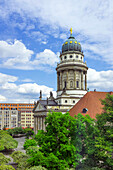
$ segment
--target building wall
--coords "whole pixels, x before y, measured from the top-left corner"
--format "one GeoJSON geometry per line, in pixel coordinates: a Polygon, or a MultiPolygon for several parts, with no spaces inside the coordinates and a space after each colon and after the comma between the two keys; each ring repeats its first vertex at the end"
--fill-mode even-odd
{"type": "Polygon", "coordinates": [[[21,112],[21,126],[25,128],[27,127],[31,127],[34,128],[34,113],[29,111],[24,111],[26,112],[21,112]]]}
{"type": "MultiPolygon", "coordinates": [[[[16,127],[21,126],[21,112],[32,112],[33,108],[34,108],[34,104],[24,103],[0,103],[0,129],[3,129],[4,125],[7,128],[12,128],[16,127]]],[[[31,125],[33,126],[33,122],[31,125]]]]}

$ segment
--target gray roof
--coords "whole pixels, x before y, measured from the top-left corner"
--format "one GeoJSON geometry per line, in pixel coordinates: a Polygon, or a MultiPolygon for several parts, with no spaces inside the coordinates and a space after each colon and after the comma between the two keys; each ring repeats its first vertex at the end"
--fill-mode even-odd
{"type": "Polygon", "coordinates": [[[45,107],[46,106],[57,106],[58,105],[57,102],[56,102],[53,100],[48,100],[48,102],[47,104],[47,100],[39,100],[39,103],[45,107]]]}

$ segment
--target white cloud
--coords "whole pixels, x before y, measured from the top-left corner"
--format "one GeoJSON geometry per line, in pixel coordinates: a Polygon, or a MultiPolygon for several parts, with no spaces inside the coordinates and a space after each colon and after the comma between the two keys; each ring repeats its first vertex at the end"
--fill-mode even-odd
{"type": "Polygon", "coordinates": [[[14,82],[18,80],[18,77],[5,74],[1,73],[0,74],[0,84],[3,84],[7,82],[14,82]]]}
{"type": "Polygon", "coordinates": [[[0,56],[1,62],[0,66],[4,68],[10,68],[26,70],[33,70],[35,69],[47,71],[47,70],[51,71],[52,69],[56,64],[59,60],[57,55],[55,53],[48,49],[46,49],[42,52],[39,53],[38,52],[33,61],[32,57],[34,53],[33,51],[26,48],[26,47],[21,41],[15,40],[14,43],[10,43],[5,41],[0,41],[0,56]]]}
{"type": "Polygon", "coordinates": [[[17,77],[4,74],[0,73],[1,77],[2,77],[0,83],[0,102],[27,102],[31,101],[33,102],[34,100],[38,100],[39,95],[40,91],[41,90],[42,90],[43,98],[44,98],[48,97],[51,90],[56,98],[56,93],[53,88],[43,85],[39,85],[35,83],[24,83],[16,84],[17,78],[17,77]]]}
{"type": "Polygon", "coordinates": [[[5,97],[1,95],[0,96],[0,102],[5,102],[7,100],[6,97],[5,97]]]}
{"type": "MultiPolygon", "coordinates": [[[[8,21],[10,20],[10,16],[16,14],[14,13],[19,14],[20,18],[21,17],[27,25],[29,20],[33,21],[36,25],[38,19],[38,26],[41,27],[49,25],[49,26],[45,32],[46,35],[45,35],[38,31],[34,30],[34,25],[30,24],[27,28],[26,26],[26,31],[31,30],[33,31],[31,32],[27,32],[30,36],[34,37],[42,43],[47,42],[46,37],[47,39],[47,33],[51,32],[54,37],[60,37],[61,39],[65,38],[65,34],[64,33],[60,34],[59,33],[58,29],[61,28],[65,32],[71,27],[72,27],[74,32],[76,35],[75,37],[81,39],[77,39],[81,42],[81,45],[83,42],[83,48],[86,49],[85,53],[87,57],[88,52],[86,51],[91,50],[93,58],[95,58],[94,54],[98,55],[99,58],[101,58],[109,64],[113,65],[113,57],[111,57],[113,54],[112,45],[113,47],[113,41],[112,37],[113,33],[113,1],[100,0],[96,0],[92,2],[92,0],[70,0],[53,0],[42,0],[40,3],[40,0],[26,0],[20,0],[22,1],[16,0],[10,0],[6,3],[4,2],[1,6],[1,10],[0,14],[2,18],[9,19],[8,21]],[[40,39],[42,36],[45,40],[40,39]],[[89,45],[93,43],[95,43],[93,45],[89,45]],[[84,36],[84,41],[83,39],[84,36]]],[[[11,59],[10,64],[13,63],[11,59]]],[[[16,23],[19,20],[15,20],[16,23]]]]}
{"type": "Polygon", "coordinates": [[[88,73],[88,88],[91,90],[97,89],[99,91],[113,91],[113,70],[101,71],[97,71],[94,69],[89,68],[88,73]]]}
{"type": "Polygon", "coordinates": [[[33,82],[33,80],[28,78],[25,79],[20,81],[25,82],[33,82]]]}

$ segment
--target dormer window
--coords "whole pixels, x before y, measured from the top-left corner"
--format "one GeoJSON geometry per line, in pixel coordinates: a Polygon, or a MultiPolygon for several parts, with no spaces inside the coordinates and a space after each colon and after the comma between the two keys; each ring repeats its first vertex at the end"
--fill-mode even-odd
{"type": "Polygon", "coordinates": [[[85,113],[89,110],[87,108],[83,108],[82,113],[85,113]]]}

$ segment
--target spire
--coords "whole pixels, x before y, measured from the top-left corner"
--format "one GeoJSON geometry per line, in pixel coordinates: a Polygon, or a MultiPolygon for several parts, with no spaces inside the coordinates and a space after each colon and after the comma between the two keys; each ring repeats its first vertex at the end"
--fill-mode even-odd
{"type": "Polygon", "coordinates": [[[70,28],[70,37],[72,34],[72,28],[70,28]]]}
{"type": "Polygon", "coordinates": [[[40,89],[40,95],[39,99],[42,100],[42,91],[40,89]]]}

